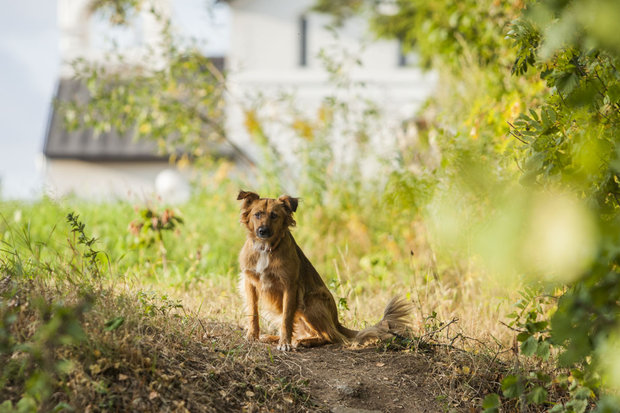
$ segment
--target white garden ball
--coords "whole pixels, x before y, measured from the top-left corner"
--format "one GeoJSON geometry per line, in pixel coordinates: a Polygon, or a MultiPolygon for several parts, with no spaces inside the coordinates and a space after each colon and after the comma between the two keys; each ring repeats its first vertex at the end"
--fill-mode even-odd
{"type": "Polygon", "coordinates": [[[157,195],[161,197],[164,202],[174,204],[186,202],[190,196],[190,187],[187,181],[178,171],[171,169],[167,169],[160,172],[155,179],[155,187],[157,195]]]}

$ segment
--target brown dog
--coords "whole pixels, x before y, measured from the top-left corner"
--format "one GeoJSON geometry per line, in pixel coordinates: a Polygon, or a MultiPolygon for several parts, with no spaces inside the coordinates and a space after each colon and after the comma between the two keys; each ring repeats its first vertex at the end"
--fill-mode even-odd
{"type": "Polygon", "coordinates": [[[245,299],[248,313],[248,339],[254,340],[259,339],[258,301],[262,302],[274,320],[280,320],[280,336],[265,336],[260,340],[273,342],[278,341],[277,349],[286,351],[299,345],[308,347],[337,342],[347,342],[362,343],[372,339],[384,339],[404,330],[409,325],[410,304],[401,299],[392,299],[386,308],[382,319],[378,324],[358,332],[342,326],[339,321],[335,301],[321,278],[295,241],[288,228],[296,225],[292,215],[297,209],[299,199],[281,195],[279,199],[261,198],[257,193],[241,191],[236,199],[244,201],[241,208],[241,222],[247,229],[247,239],[239,256],[241,271],[240,290],[245,299]]]}

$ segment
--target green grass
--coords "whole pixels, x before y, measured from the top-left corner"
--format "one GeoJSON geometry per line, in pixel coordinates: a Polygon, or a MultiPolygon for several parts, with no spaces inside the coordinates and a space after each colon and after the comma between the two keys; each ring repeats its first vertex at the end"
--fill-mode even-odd
{"type": "MultiPolygon", "coordinates": [[[[434,312],[443,320],[460,319],[460,325],[469,336],[487,338],[490,334],[501,340],[507,339],[507,331],[498,324],[498,316],[508,313],[514,297],[498,281],[490,280],[468,264],[452,258],[438,261],[429,243],[426,228],[414,211],[393,207],[376,194],[356,192],[333,197],[334,201],[318,204],[310,194],[292,194],[303,197],[296,215],[297,227],[292,230],[294,235],[335,296],[344,322],[356,328],[377,320],[390,297],[399,294],[412,299],[417,306],[416,322],[422,327],[423,317],[434,312]]],[[[129,230],[130,224],[141,219],[140,211],[147,207],[161,214],[166,207],[156,202],[137,204],[121,201],[94,203],[72,198],[56,201],[47,198],[33,202],[3,202],[1,207],[0,242],[18,250],[27,251],[43,268],[57,261],[76,260],[66,256],[67,242],[77,242],[66,220],[67,213],[74,212],[86,226],[87,234],[97,239],[92,248],[104,252],[98,255],[104,278],[133,289],[152,290],[182,299],[185,305],[215,319],[239,322],[241,303],[236,290],[238,271],[237,256],[245,238],[245,231],[238,222],[237,182],[225,181],[217,184],[204,186],[187,203],[173,207],[174,214],[184,220],[174,230],[162,231],[163,246],[156,241],[149,245],[129,230]]],[[[274,198],[279,193],[260,193],[274,198]]]]}

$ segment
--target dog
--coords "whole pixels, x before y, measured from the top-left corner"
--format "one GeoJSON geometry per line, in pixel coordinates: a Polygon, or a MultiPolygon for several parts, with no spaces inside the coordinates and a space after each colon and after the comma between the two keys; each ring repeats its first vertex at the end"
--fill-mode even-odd
{"type": "Polygon", "coordinates": [[[296,242],[289,229],[297,224],[292,216],[298,206],[298,199],[285,195],[276,199],[262,198],[256,193],[241,190],[236,199],[242,201],[240,221],[247,230],[247,237],[239,256],[241,272],[239,289],[245,301],[248,321],[247,339],[277,343],[277,350],[288,351],[298,346],[312,347],[330,343],[343,343],[362,344],[372,340],[387,339],[405,331],[410,324],[411,304],[404,299],[394,298],[389,302],[379,323],[361,331],[351,330],[340,324],[335,301],[322,279],[296,242]],[[280,336],[260,336],[258,305],[260,301],[273,320],[280,323],[280,336]]]}

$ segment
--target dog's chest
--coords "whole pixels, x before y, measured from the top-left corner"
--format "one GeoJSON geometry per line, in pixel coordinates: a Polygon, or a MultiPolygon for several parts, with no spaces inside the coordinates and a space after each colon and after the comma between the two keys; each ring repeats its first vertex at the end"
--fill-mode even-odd
{"type": "Polygon", "coordinates": [[[256,260],[255,272],[260,275],[262,275],[267,267],[269,266],[270,261],[269,252],[267,251],[259,251],[257,261],[256,260]]]}

